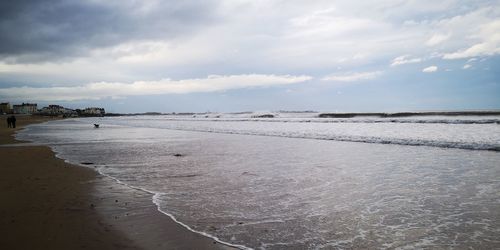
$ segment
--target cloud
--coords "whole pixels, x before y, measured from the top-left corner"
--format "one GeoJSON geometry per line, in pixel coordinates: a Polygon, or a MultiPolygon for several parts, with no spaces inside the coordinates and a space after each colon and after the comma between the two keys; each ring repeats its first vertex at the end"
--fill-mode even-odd
{"type": "Polygon", "coordinates": [[[428,46],[435,46],[442,43],[443,42],[447,40],[451,37],[451,34],[434,34],[432,37],[427,40],[425,44],[428,46]]]}
{"type": "Polygon", "coordinates": [[[379,76],[384,72],[380,71],[373,71],[371,72],[361,72],[351,73],[340,75],[333,75],[324,77],[320,80],[324,81],[328,81],[347,82],[351,82],[363,80],[368,80],[373,79],[379,76]]]}
{"type": "Polygon", "coordinates": [[[65,86],[91,82],[131,82],[166,78],[181,79],[199,78],[211,74],[230,75],[249,74],[253,72],[276,73],[298,75],[303,74],[323,76],[331,70],[340,67],[347,72],[357,72],[367,68],[382,72],[388,61],[392,67],[431,60],[433,52],[441,58],[456,58],[476,54],[481,57],[492,55],[498,46],[495,37],[500,10],[490,1],[469,1],[465,4],[459,0],[433,1],[429,0],[413,1],[392,0],[368,1],[361,6],[350,0],[285,1],[211,0],[204,1],[188,0],[184,1],[88,0],[84,1],[56,0],[39,1],[31,0],[0,1],[0,84],[22,86],[46,86],[50,83],[65,86]]]}
{"type": "Polygon", "coordinates": [[[425,73],[430,73],[435,72],[439,69],[438,68],[437,66],[430,66],[425,68],[421,71],[425,73]]]}
{"type": "Polygon", "coordinates": [[[42,2],[34,0],[3,1],[0,5],[0,33],[5,35],[0,36],[0,56],[5,57],[14,62],[31,62],[51,60],[59,60],[69,57],[78,57],[87,56],[92,49],[114,46],[126,42],[153,39],[167,39],[172,40],[188,35],[212,22],[215,18],[216,3],[212,1],[197,1],[193,0],[181,1],[136,1],[132,0],[114,1],[95,1],[47,0],[42,2]]]}
{"type": "Polygon", "coordinates": [[[485,23],[479,26],[478,32],[471,37],[478,42],[465,49],[461,49],[455,52],[443,54],[443,59],[459,59],[475,57],[486,56],[491,56],[495,55],[500,54],[500,20],[496,20],[485,23]]]}
{"type": "Polygon", "coordinates": [[[273,75],[251,74],[246,75],[232,75],[226,76],[216,75],[212,75],[202,79],[193,79],[177,80],[165,79],[157,81],[138,81],[131,83],[107,82],[102,82],[90,83],[82,86],[66,87],[45,87],[41,88],[25,87],[4,88],[0,90],[0,97],[19,100],[42,101],[70,101],[90,99],[115,98],[131,96],[167,94],[182,94],[200,92],[211,92],[245,88],[265,87],[294,84],[303,82],[313,79],[309,76],[273,75]]]}
{"type": "Polygon", "coordinates": [[[396,66],[406,64],[417,63],[422,62],[422,59],[420,58],[408,58],[411,56],[407,55],[402,55],[404,56],[401,56],[394,58],[391,64],[391,66],[396,66]]]}
{"type": "Polygon", "coordinates": [[[491,56],[496,54],[500,54],[500,47],[498,43],[496,42],[485,42],[483,43],[479,43],[474,45],[469,48],[455,52],[451,53],[448,53],[443,56],[443,59],[460,59],[481,56],[491,56]]]}
{"type": "Polygon", "coordinates": [[[468,69],[472,67],[470,64],[465,64],[463,67],[463,69],[468,69]]]}

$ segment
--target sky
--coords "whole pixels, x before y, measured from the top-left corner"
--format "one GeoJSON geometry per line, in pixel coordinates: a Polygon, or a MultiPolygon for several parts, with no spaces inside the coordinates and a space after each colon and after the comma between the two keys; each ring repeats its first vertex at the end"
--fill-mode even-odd
{"type": "Polygon", "coordinates": [[[71,108],[96,106],[105,108],[107,112],[216,112],[306,110],[341,112],[383,112],[441,110],[483,110],[500,109],[500,1],[428,0],[384,0],[362,1],[340,0],[205,0],[201,1],[149,0],[41,0],[0,1],[0,102],[36,102],[40,106],[56,104],[71,108]]]}

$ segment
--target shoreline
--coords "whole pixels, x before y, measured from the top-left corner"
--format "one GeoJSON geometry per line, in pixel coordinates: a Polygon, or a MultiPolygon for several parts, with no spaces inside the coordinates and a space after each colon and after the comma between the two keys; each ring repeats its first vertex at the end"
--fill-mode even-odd
{"type": "MultiPolygon", "coordinates": [[[[183,227],[190,232],[209,238],[214,241],[214,244],[218,243],[224,246],[222,249],[239,249],[243,250],[252,249],[243,245],[234,244],[221,240],[217,237],[204,232],[195,230],[190,227],[186,224],[180,221],[173,215],[167,212],[161,210],[158,203],[157,195],[159,195],[162,193],[156,193],[152,191],[137,187],[131,186],[113,177],[100,172],[96,170],[97,173],[101,176],[113,180],[117,184],[124,187],[125,189],[129,189],[140,192],[146,194],[150,195],[150,201],[156,206],[156,210],[163,215],[167,216],[169,218],[177,224],[183,227]]],[[[88,166],[83,165],[80,167],[89,168],[88,166]]]]}
{"type": "MultiPolygon", "coordinates": [[[[29,145],[15,140],[14,133],[31,124],[54,120],[54,118],[33,116],[17,116],[18,121],[16,129],[8,129],[5,124],[0,127],[0,157],[2,164],[2,174],[0,178],[0,186],[3,190],[0,196],[3,204],[0,210],[0,232],[3,236],[0,245],[9,249],[178,249],[236,249],[213,239],[190,230],[158,209],[151,194],[122,185],[92,168],[68,163],[56,157],[54,152],[47,146],[29,145]]],[[[5,120],[7,116],[0,116],[0,119],[5,120]]]]}

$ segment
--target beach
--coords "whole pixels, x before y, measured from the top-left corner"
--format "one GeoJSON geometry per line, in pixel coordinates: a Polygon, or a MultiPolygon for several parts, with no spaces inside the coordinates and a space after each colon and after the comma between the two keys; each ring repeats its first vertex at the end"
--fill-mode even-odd
{"type": "MultiPolygon", "coordinates": [[[[145,116],[60,119],[32,125],[18,132],[15,138],[29,143],[17,143],[10,138],[12,132],[2,128],[2,147],[2,175],[0,179],[3,204],[0,211],[3,236],[0,245],[10,249],[220,249],[229,246],[257,249],[336,249],[453,248],[496,249],[500,245],[499,230],[498,193],[500,116],[432,116],[393,118],[366,117],[352,118],[318,118],[309,114],[278,113],[275,118],[256,118],[226,113],[222,118],[175,116],[145,116]],[[97,122],[101,126],[97,129],[92,125],[97,122]]],[[[18,116],[20,127],[30,121],[43,122],[45,118],[18,116]]]]}
{"type": "MultiPolygon", "coordinates": [[[[18,134],[16,138],[50,146],[58,157],[70,163],[94,168],[101,174],[122,183],[119,190],[101,185],[94,185],[98,190],[92,193],[113,195],[123,193],[146,197],[144,204],[150,206],[153,202],[161,212],[191,229],[232,244],[257,249],[328,249],[461,248],[495,249],[499,246],[498,182],[500,157],[498,153],[500,133],[499,116],[432,116],[393,118],[366,117],[350,118],[319,118],[313,114],[277,113],[274,118],[255,118],[239,114],[223,114],[220,118],[163,115],[157,116],[98,117],[99,129],[92,128],[97,118],[82,118],[60,120],[32,126],[18,134]]],[[[127,204],[122,202],[123,198],[105,198],[105,204],[96,206],[112,209],[117,205],[127,209],[127,204]]],[[[131,221],[125,212],[114,216],[103,216],[116,224],[131,221]]],[[[156,230],[139,229],[135,232],[147,232],[156,230]]],[[[123,224],[120,229],[135,229],[123,224]]],[[[142,239],[151,236],[145,234],[137,238],[142,239]]]]}
{"type": "MultiPolygon", "coordinates": [[[[158,211],[156,205],[151,202],[152,195],[139,190],[134,190],[119,184],[107,177],[100,175],[91,168],[72,165],[56,157],[49,147],[17,142],[13,137],[14,133],[29,124],[47,121],[54,118],[31,116],[17,116],[17,129],[9,129],[4,122],[0,129],[0,154],[1,164],[0,187],[1,191],[0,196],[1,203],[0,210],[0,247],[4,249],[226,249],[230,248],[217,242],[212,239],[190,231],[158,211]]],[[[1,121],[5,122],[6,116],[1,116],[1,121]]]]}

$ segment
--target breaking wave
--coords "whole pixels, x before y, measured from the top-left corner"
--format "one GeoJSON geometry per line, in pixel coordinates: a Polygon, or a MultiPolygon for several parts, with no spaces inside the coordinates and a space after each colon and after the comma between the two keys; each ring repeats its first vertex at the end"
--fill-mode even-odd
{"type": "Polygon", "coordinates": [[[446,148],[451,148],[473,150],[479,150],[500,151],[500,144],[494,144],[474,142],[465,142],[443,141],[434,140],[414,139],[390,138],[374,137],[354,136],[332,135],[317,135],[311,134],[289,133],[280,132],[274,133],[273,132],[249,131],[223,130],[205,129],[169,128],[171,129],[184,131],[207,132],[212,133],[235,134],[247,135],[266,136],[309,139],[326,140],[367,143],[388,144],[415,146],[424,146],[446,148]]]}

